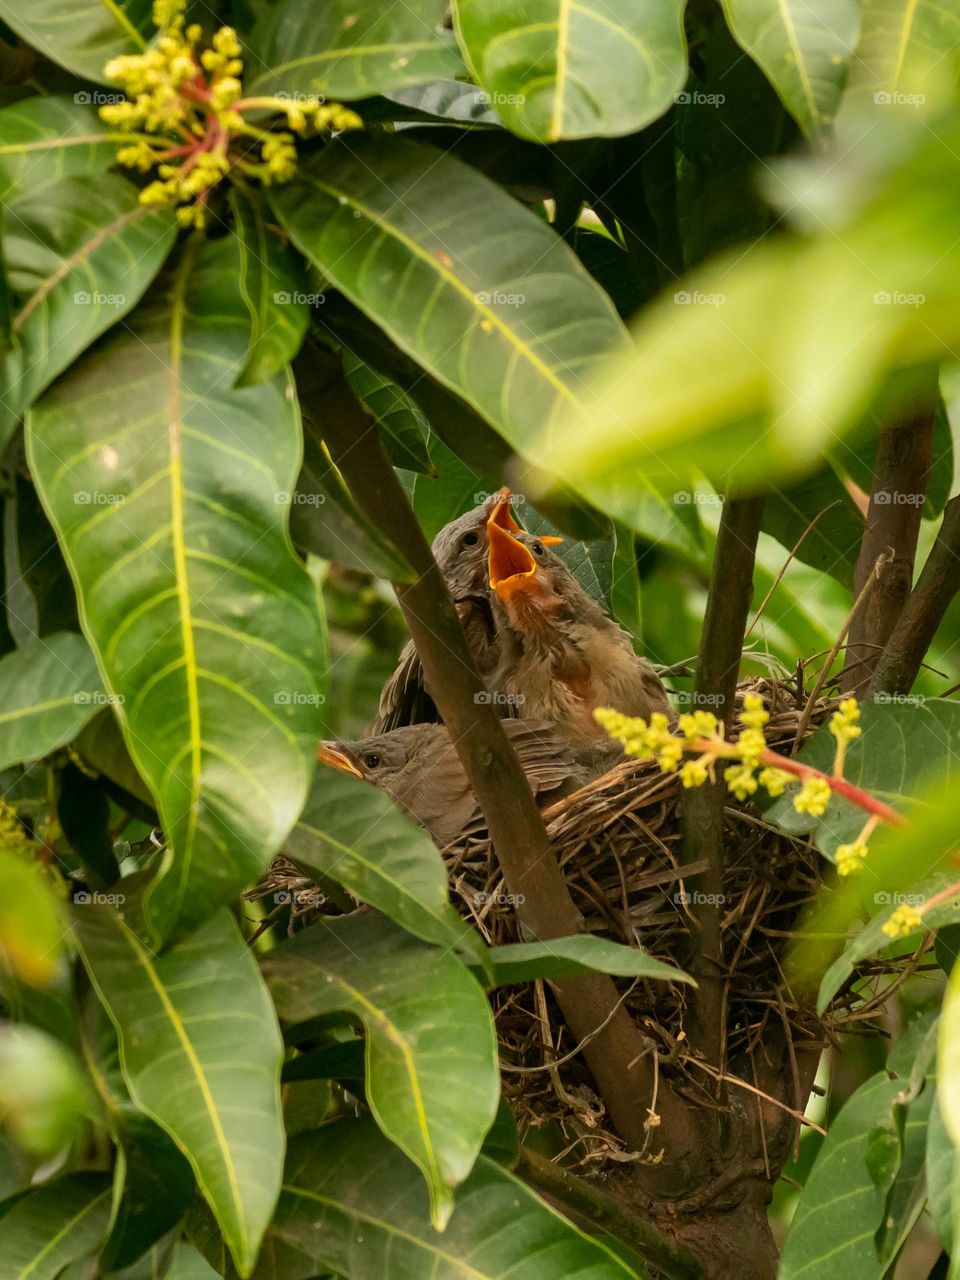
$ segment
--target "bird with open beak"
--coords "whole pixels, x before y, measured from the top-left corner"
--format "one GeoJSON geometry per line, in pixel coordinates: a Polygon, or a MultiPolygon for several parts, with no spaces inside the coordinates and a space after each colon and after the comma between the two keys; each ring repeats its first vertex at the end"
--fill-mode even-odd
{"type": "MultiPolygon", "coordinates": [[[[483,820],[467,776],[444,725],[420,724],[366,737],[357,741],[322,742],[317,755],[318,761],[369,782],[389,795],[399,808],[427,831],[441,850],[483,830],[483,820]]],[[[622,758],[621,749],[608,753],[594,748],[579,753],[547,724],[529,720],[504,720],[504,728],[523,768],[537,803],[542,807],[572,792],[622,758]]]]}
{"type": "Polygon", "coordinates": [[[578,583],[561,558],[547,547],[545,539],[488,520],[488,568],[494,615],[499,639],[499,661],[487,684],[499,699],[513,706],[520,717],[550,722],[573,743],[585,743],[602,735],[592,713],[598,706],[612,706],[629,715],[647,718],[654,712],[672,715],[663,685],[649,663],[635,653],[629,636],[578,583]]]}
{"type": "MultiPolygon", "coordinates": [[[[508,532],[521,533],[512,511],[510,490],[505,487],[478,506],[444,526],[433,540],[432,551],[449,589],[462,623],[469,648],[482,678],[487,679],[497,665],[499,654],[498,641],[492,610],[487,563],[489,527],[493,526],[508,532]]],[[[372,733],[382,733],[407,725],[440,720],[435,705],[426,688],[420,659],[412,640],[401,651],[397,667],[382,690],[377,716],[371,727],[372,733]]],[[[559,538],[542,539],[549,544],[560,542],[559,538]]]]}

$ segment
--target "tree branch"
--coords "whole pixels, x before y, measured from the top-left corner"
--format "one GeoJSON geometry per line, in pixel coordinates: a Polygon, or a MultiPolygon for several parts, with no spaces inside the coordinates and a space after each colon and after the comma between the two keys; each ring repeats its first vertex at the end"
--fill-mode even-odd
{"type": "Polygon", "coordinates": [[[870,693],[908,694],[918,674],[924,658],[949,605],[960,589],[960,498],[954,497],[946,504],[940,529],[915,587],[885,648],[879,658],[870,686],[870,693]]]}
{"type": "MultiPolygon", "coordinates": [[[[544,940],[576,934],[583,925],[554,854],[524,774],[493,707],[478,699],[483,689],[445,583],[371,421],[339,370],[324,390],[316,411],[327,446],[360,508],[395,544],[418,575],[411,584],[395,583],[396,593],[421,659],[429,689],[446,724],[485,817],[508,890],[519,898],[518,916],[527,935],[544,940]]],[[[616,987],[608,975],[594,974],[555,982],[557,1000],[575,1042],[586,1041],[583,1053],[615,1127],[632,1149],[642,1150],[648,1137],[648,1105],[653,1095],[653,1049],[618,1000],[616,987]]],[[[675,1094],[660,1087],[659,1109],[666,1125],[668,1112],[675,1113],[679,1138],[691,1113],[675,1094]]],[[[687,1147],[693,1149],[696,1139],[691,1134],[687,1147]]]]}
{"type": "Polygon", "coordinates": [[[874,591],[851,623],[841,687],[848,693],[861,697],[870,685],[876,664],[900,617],[912,585],[917,543],[932,457],[935,404],[931,403],[916,411],[913,417],[883,429],[878,441],[869,507],[854,579],[854,597],[858,597],[882,555],[888,559],[874,591]]]}
{"type": "Polygon", "coordinates": [[[528,1183],[551,1196],[567,1208],[583,1216],[596,1228],[607,1231],[635,1250],[644,1261],[669,1280],[696,1280],[704,1274],[692,1250],[668,1237],[650,1221],[625,1208],[623,1204],[587,1180],[574,1174],[540,1154],[526,1147],[521,1147],[516,1174],[528,1183]]]}
{"type": "MultiPolygon", "coordinates": [[[[732,722],[742,648],[752,595],[755,555],[763,504],[760,498],[729,498],[724,505],[712,570],[694,683],[693,708],[711,710],[728,726],[732,722]]],[[[722,779],[685,792],[682,797],[683,862],[688,865],[705,859],[708,868],[697,877],[692,906],[698,937],[689,967],[699,985],[691,1000],[692,1019],[688,1031],[692,1047],[701,1052],[712,1065],[721,1066],[724,1034],[723,1014],[721,925],[724,883],[723,822],[725,787],[722,779]]]]}

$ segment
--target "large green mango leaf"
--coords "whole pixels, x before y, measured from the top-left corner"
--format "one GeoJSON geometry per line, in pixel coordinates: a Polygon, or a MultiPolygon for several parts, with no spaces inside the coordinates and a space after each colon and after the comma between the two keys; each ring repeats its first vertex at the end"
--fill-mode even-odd
{"type": "Polygon", "coordinates": [[[93,657],[85,640],[77,633],[61,632],[32,643],[27,647],[11,652],[0,659],[0,770],[15,764],[37,760],[72,739],[107,700],[93,657]]]}
{"type": "Polygon", "coordinates": [[[146,46],[145,31],[152,28],[149,18],[151,7],[150,0],[93,0],[88,4],[70,10],[69,19],[65,21],[63,5],[57,0],[0,0],[0,16],[25,42],[83,79],[106,82],[103,72],[104,64],[115,56],[142,52],[146,46]]]}
{"type": "Polygon", "coordinates": [[[293,390],[283,377],[241,389],[231,386],[247,351],[248,321],[239,292],[236,238],[189,248],[166,280],[129,322],[72,369],[33,411],[26,433],[31,470],[65,552],[81,601],[85,627],[108,686],[117,697],[130,755],[155,796],[169,846],[162,873],[148,891],[144,911],[155,936],[195,924],[261,873],[291,827],[306,797],[320,725],[320,700],[314,674],[323,646],[310,577],[293,555],[287,531],[288,504],[300,461],[300,429],[293,390]]]}
{"type": "Polygon", "coordinates": [[[453,955],[422,943],[376,915],[368,914],[327,920],[284,941],[265,958],[264,968],[280,1018],[291,1023],[347,1009],[363,1022],[366,1034],[367,1101],[379,1126],[421,1169],[429,1187],[432,1220],[442,1231],[453,1208],[452,1189],[468,1176],[498,1107],[499,1079],[496,1038],[489,1007],[481,988],[453,955]]]}
{"type": "Polygon", "coordinates": [[[584,378],[613,352],[625,350],[625,331],[610,301],[555,232],[484,177],[450,157],[401,138],[352,137],[341,139],[314,163],[303,167],[297,180],[271,193],[271,201],[296,244],[348,298],[377,322],[400,347],[476,409],[520,452],[528,451],[535,429],[580,404],[584,378]]]}
{"type": "Polygon", "coordinates": [[[453,39],[442,28],[447,0],[407,0],[399,5],[390,0],[329,0],[320,7],[307,0],[282,0],[271,12],[256,33],[253,43],[257,66],[265,68],[248,87],[251,94],[310,93],[345,99],[364,98],[401,86],[455,75],[463,69],[453,39]]]}
{"type": "Polygon", "coordinates": [[[355,1280],[477,1280],[567,1280],[576,1276],[598,1280],[638,1280],[643,1273],[620,1258],[602,1242],[585,1234],[543,1201],[529,1187],[486,1156],[481,1156],[472,1175],[458,1191],[455,1211],[442,1235],[430,1226],[426,1196],[403,1155],[383,1139],[368,1121],[337,1122],[292,1140],[277,1214],[268,1234],[275,1266],[266,1257],[254,1280],[302,1280],[328,1270],[355,1280]]]}
{"type": "Polygon", "coordinates": [[[778,1280],[798,1280],[802,1276],[817,1276],[819,1280],[879,1280],[888,1266],[878,1260],[873,1238],[883,1215],[883,1200],[870,1174],[867,1162],[870,1133],[891,1110],[904,1084],[880,1072],[859,1088],[834,1120],[801,1194],[781,1258],[778,1280]]]}
{"type": "Polygon", "coordinates": [[[0,1218],[0,1280],[54,1280],[69,1263],[92,1252],[106,1232],[111,1210],[111,1180],[108,1175],[91,1173],[72,1173],[33,1189],[0,1218]]]}
{"type": "MultiPolygon", "coordinates": [[[[880,696],[877,700],[863,703],[861,717],[862,734],[848,748],[843,775],[852,783],[904,813],[911,812],[931,775],[951,776],[960,766],[960,705],[952,700],[880,696]]],[[[818,849],[832,860],[838,844],[853,842],[867,820],[863,810],[835,794],[820,818],[794,812],[791,790],[766,808],[765,817],[793,835],[811,832],[818,849]]],[[[829,773],[833,766],[836,743],[827,725],[823,725],[803,747],[797,759],[829,773]]]]}
{"type": "Polygon", "coordinates": [[[806,133],[816,138],[829,128],[835,115],[860,27],[859,0],[723,0],[724,12],[732,34],[765,72],[786,106],[806,133]]]}
{"type": "Polygon", "coordinates": [[[124,1077],[134,1103],[168,1133],[187,1157],[241,1275],[250,1275],[280,1187],[284,1143],[279,1090],[282,1044],[273,1009],[254,960],[231,916],[224,910],[211,917],[199,930],[158,957],[151,953],[116,909],[88,903],[74,912],[75,933],[87,970],[117,1031],[124,1077]]]}
{"type": "Polygon", "coordinates": [[[116,174],[68,177],[55,185],[28,190],[7,206],[2,239],[8,284],[14,296],[10,326],[12,345],[0,365],[4,390],[0,420],[0,444],[4,443],[17,419],[48,384],[99,335],[122,318],[134,307],[162,264],[177,230],[170,209],[151,209],[139,204],[137,188],[116,174]]]}
{"type": "Polygon", "coordinates": [[[458,35],[476,79],[487,89],[493,104],[505,123],[519,135],[546,143],[566,138],[618,135],[637,131],[670,108],[687,75],[682,0],[649,0],[640,7],[632,0],[534,0],[519,9],[509,0],[455,0],[454,11],[458,35]]]}
{"type": "Polygon", "coordinates": [[[447,871],[439,851],[426,833],[401,813],[386,795],[365,782],[327,767],[317,771],[305,806],[284,846],[285,854],[314,875],[335,880],[358,899],[376,908],[418,937],[441,946],[464,946],[473,935],[470,927],[449,903],[447,871]]]}
{"type": "Polygon", "coordinates": [[[100,119],[95,107],[84,102],[83,98],[91,95],[78,94],[73,97],[59,96],[30,98],[0,109],[0,196],[9,201],[13,192],[25,189],[34,191],[47,184],[68,177],[100,172],[113,164],[118,144],[125,136],[109,130],[100,119]]]}

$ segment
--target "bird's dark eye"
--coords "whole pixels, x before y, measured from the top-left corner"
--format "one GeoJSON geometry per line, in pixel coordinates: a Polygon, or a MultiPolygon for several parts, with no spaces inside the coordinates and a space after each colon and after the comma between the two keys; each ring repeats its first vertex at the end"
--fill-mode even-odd
{"type": "Polygon", "coordinates": [[[536,540],[532,545],[533,553],[539,556],[544,554],[545,549],[542,543],[536,540]]]}
{"type": "Polygon", "coordinates": [[[467,546],[473,546],[478,544],[479,540],[479,534],[474,531],[470,531],[463,536],[462,545],[467,546]]]}
{"type": "Polygon", "coordinates": [[[364,763],[365,767],[372,770],[380,766],[381,762],[381,757],[373,752],[364,756],[364,763]]]}

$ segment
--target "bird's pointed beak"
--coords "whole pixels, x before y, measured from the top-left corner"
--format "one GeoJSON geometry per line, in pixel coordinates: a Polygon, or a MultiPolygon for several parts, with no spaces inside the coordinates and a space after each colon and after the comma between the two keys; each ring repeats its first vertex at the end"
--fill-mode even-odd
{"type": "Polygon", "coordinates": [[[320,763],[357,777],[363,779],[364,775],[349,756],[338,743],[330,741],[321,741],[316,754],[316,760],[320,763]]]}
{"type": "MultiPolygon", "coordinates": [[[[515,534],[523,531],[513,515],[512,502],[512,492],[508,486],[503,486],[493,499],[491,511],[488,521],[488,530],[492,521],[505,531],[515,534]]],[[[563,541],[562,537],[550,535],[542,535],[539,540],[546,546],[560,545],[563,541]]]]}
{"type": "Polygon", "coordinates": [[[539,567],[535,558],[526,546],[496,522],[492,514],[487,524],[489,581],[490,587],[503,599],[520,592],[533,590],[536,585],[539,567]]]}

